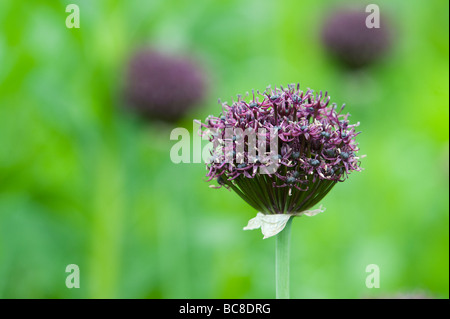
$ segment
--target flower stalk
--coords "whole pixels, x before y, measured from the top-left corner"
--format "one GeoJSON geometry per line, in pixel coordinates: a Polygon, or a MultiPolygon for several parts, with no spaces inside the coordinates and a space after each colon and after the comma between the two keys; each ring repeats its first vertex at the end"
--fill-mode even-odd
{"type": "Polygon", "coordinates": [[[290,240],[291,226],[293,218],[292,216],[286,224],[285,229],[276,235],[276,299],[290,299],[290,288],[289,284],[290,270],[290,240]]]}

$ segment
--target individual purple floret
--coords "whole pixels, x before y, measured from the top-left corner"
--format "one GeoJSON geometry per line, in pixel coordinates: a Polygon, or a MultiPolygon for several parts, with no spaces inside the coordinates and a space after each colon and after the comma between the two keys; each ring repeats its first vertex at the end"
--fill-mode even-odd
{"type": "Polygon", "coordinates": [[[188,110],[196,106],[203,99],[205,88],[204,77],[202,71],[192,62],[184,58],[177,58],[149,49],[138,51],[132,58],[128,66],[125,93],[128,106],[135,111],[151,119],[161,119],[167,121],[175,121],[185,115],[188,110]]]}
{"type": "Polygon", "coordinates": [[[388,31],[388,27],[382,18],[379,28],[368,28],[366,25],[366,19],[369,14],[364,11],[349,10],[337,12],[328,19],[322,29],[322,39],[326,50],[340,62],[350,68],[359,68],[370,64],[382,56],[388,48],[390,43],[390,35],[388,31]]]}
{"type": "Polygon", "coordinates": [[[338,181],[344,181],[352,171],[360,171],[360,158],[357,154],[358,148],[354,138],[360,133],[356,131],[358,124],[350,124],[348,120],[349,114],[341,114],[345,105],[338,110],[335,103],[330,104],[330,98],[327,93],[316,93],[309,89],[305,92],[299,89],[299,85],[289,85],[288,88],[268,88],[262,93],[258,92],[248,101],[239,96],[232,104],[222,103],[223,112],[218,117],[210,116],[202,123],[203,133],[213,145],[210,162],[206,164],[208,181],[215,180],[220,184],[212,187],[219,188],[223,186],[233,190],[255,209],[266,214],[295,213],[309,209],[320,201],[333,187],[338,181]],[[265,147],[255,154],[252,134],[260,141],[265,141],[265,147]],[[269,146],[274,141],[272,133],[277,132],[275,142],[277,152],[273,153],[269,146]],[[276,169],[269,173],[263,169],[275,165],[276,169]]]}

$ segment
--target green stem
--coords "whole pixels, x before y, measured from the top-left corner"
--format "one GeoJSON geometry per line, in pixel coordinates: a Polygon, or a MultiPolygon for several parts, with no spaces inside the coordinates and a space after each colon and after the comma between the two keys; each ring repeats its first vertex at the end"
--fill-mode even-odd
{"type": "Polygon", "coordinates": [[[290,238],[291,226],[293,217],[290,217],[285,227],[276,237],[276,299],[289,299],[289,267],[290,247],[290,238]]]}

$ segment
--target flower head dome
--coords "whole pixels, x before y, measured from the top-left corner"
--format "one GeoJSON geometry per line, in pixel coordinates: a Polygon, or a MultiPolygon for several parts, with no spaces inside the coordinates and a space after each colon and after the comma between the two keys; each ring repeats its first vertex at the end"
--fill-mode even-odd
{"type": "Polygon", "coordinates": [[[146,49],[137,52],[131,59],[128,66],[127,83],[126,82],[125,94],[129,107],[135,111],[149,118],[154,118],[169,121],[175,121],[185,115],[188,110],[196,106],[202,99],[204,95],[204,78],[203,74],[196,64],[185,58],[179,58],[168,56],[150,49],[146,49]]]}
{"type": "Polygon", "coordinates": [[[208,137],[213,146],[210,162],[206,164],[208,181],[216,180],[219,185],[214,187],[225,187],[233,190],[249,204],[263,214],[293,214],[306,211],[317,203],[340,181],[344,181],[352,171],[360,171],[360,158],[357,153],[359,149],[354,138],[360,133],[356,131],[358,124],[351,124],[348,119],[350,114],[341,114],[344,106],[339,109],[335,103],[330,104],[330,98],[327,93],[317,93],[309,89],[305,92],[299,89],[299,85],[289,85],[288,88],[269,88],[246,101],[240,97],[233,103],[222,103],[223,112],[218,116],[209,116],[202,125],[204,134],[208,137]]]}
{"type": "Polygon", "coordinates": [[[366,25],[366,19],[369,14],[363,11],[351,10],[337,12],[328,19],[324,25],[322,31],[322,39],[326,50],[340,62],[350,68],[359,68],[370,64],[382,56],[389,47],[390,37],[387,26],[384,20],[381,21],[380,28],[368,28],[366,25]]]}

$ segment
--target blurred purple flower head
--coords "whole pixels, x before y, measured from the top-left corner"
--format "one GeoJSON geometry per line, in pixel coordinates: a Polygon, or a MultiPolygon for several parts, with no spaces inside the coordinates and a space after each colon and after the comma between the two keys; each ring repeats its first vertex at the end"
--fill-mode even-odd
{"type": "Polygon", "coordinates": [[[295,213],[309,209],[320,201],[338,181],[344,181],[352,171],[360,171],[360,157],[356,154],[359,150],[355,138],[359,133],[355,129],[359,124],[350,124],[348,120],[349,114],[341,114],[345,104],[338,112],[336,103],[330,104],[330,98],[327,93],[317,93],[309,89],[305,92],[299,89],[299,85],[289,85],[288,88],[267,88],[263,93],[257,92],[249,102],[239,97],[233,104],[222,103],[223,113],[217,117],[210,115],[202,125],[203,133],[213,145],[210,162],[206,164],[208,181],[217,180],[219,186],[211,186],[215,188],[225,187],[233,190],[254,208],[266,214],[295,213]],[[265,143],[264,149],[255,156],[253,152],[254,144],[250,143],[252,133],[257,134],[258,142],[262,139],[265,143]],[[267,145],[274,141],[272,132],[277,132],[276,145],[276,153],[269,152],[267,145]],[[275,165],[276,169],[271,172],[263,171],[267,167],[275,165]],[[228,134],[230,129],[240,132],[233,135],[228,134]]]}
{"type": "Polygon", "coordinates": [[[350,68],[359,68],[370,64],[382,56],[388,48],[390,43],[390,36],[388,28],[381,14],[381,19],[380,28],[368,28],[366,25],[366,19],[369,14],[362,10],[349,10],[337,12],[328,19],[322,29],[322,39],[326,50],[340,62],[350,68]]]}
{"type": "Polygon", "coordinates": [[[159,119],[172,122],[177,120],[184,116],[188,110],[196,106],[203,98],[205,89],[204,76],[200,68],[191,61],[185,58],[169,56],[159,52],[149,49],[145,49],[134,54],[129,63],[127,71],[127,82],[125,88],[125,96],[129,107],[135,111],[150,119],[159,119]]]}

